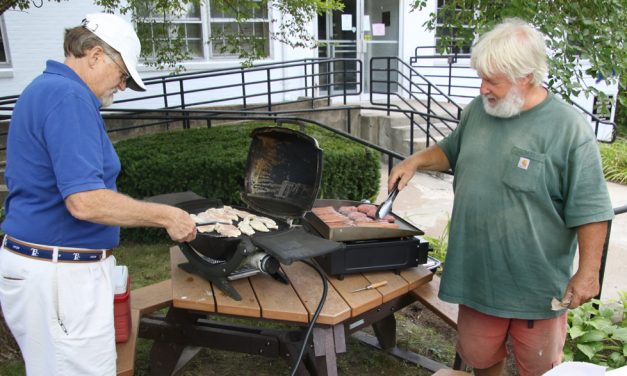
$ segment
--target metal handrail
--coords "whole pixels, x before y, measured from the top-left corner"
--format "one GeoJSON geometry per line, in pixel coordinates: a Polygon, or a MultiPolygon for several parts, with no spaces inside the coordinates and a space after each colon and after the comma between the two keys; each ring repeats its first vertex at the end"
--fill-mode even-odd
{"type": "MultiPolygon", "coordinates": [[[[438,142],[433,132],[443,137],[446,135],[432,120],[436,118],[447,131],[451,131],[457,126],[462,109],[455,101],[409,65],[396,57],[372,57],[370,61],[370,104],[385,106],[388,110],[388,115],[392,107],[400,109],[398,105],[391,103],[392,96],[399,99],[409,110],[405,114],[410,121],[410,140],[413,140],[415,127],[426,135],[426,147],[432,142],[438,142]],[[432,99],[434,95],[440,96],[447,102],[451,104],[457,109],[457,113],[453,114],[439,102],[432,99]],[[385,94],[387,99],[386,103],[377,103],[372,95],[385,94]],[[427,90],[422,89],[411,77],[420,77],[427,86],[427,90]],[[375,72],[385,72],[386,80],[375,79],[375,72]],[[386,91],[378,91],[374,89],[378,83],[385,84],[386,91]],[[375,68],[375,61],[385,61],[385,68],[375,68]],[[426,102],[415,94],[414,87],[426,97],[426,102]],[[419,112],[411,101],[425,108],[425,112],[419,112]],[[427,123],[425,129],[418,122],[416,115],[427,123]],[[436,111],[438,109],[446,115],[438,115],[436,111]],[[404,82],[409,82],[409,88],[405,86],[404,82]],[[392,85],[395,85],[395,90],[392,90],[392,85]]],[[[410,141],[410,154],[413,154],[413,142],[410,141]]]]}
{"type": "MultiPolygon", "coordinates": [[[[456,92],[455,89],[477,89],[477,96],[480,84],[480,79],[475,75],[470,76],[466,75],[453,74],[454,71],[472,69],[468,61],[472,55],[465,53],[455,53],[441,54],[437,53],[436,46],[417,46],[414,52],[414,56],[410,57],[410,65],[414,68],[427,68],[431,70],[446,70],[446,74],[424,74],[425,80],[446,78],[446,83],[438,86],[444,87],[449,97],[463,98],[467,99],[476,97],[476,95],[467,95],[456,92]],[[420,55],[418,51],[428,49],[433,50],[433,53],[420,55]],[[478,82],[476,85],[459,83],[462,78],[466,82],[478,82]],[[426,61],[431,64],[420,65],[419,61],[426,61]],[[432,64],[437,61],[442,61],[442,64],[432,64]],[[464,64],[460,63],[459,59],[464,59],[464,64]]],[[[601,124],[607,125],[612,127],[612,134],[610,141],[598,140],[601,142],[611,143],[615,141],[617,134],[617,128],[616,123],[599,117],[577,103],[573,102],[567,98],[565,99],[591,120],[589,121],[594,124],[595,135],[598,135],[601,124]]],[[[421,87],[428,84],[422,83],[421,87]]],[[[548,88],[548,83],[544,83],[548,88]]]]}
{"type": "MultiPolygon", "coordinates": [[[[599,292],[595,298],[600,299],[602,291],[603,283],[605,272],[606,265],[609,248],[610,235],[613,221],[609,219],[607,226],[607,231],[606,238],[604,243],[599,274],[599,292]]],[[[627,204],[619,207],[613,208],[614,216],[622,214],[627,213],[627,204]]]]}
{"type": "MultiPolygon", "coordinates": [[[[343,96],[346,104],[346,96],[362,94],[362,63],[360,59],[338,58],[307,58],[281,62],[257,64],[251,67],[232,67],[169,75],[154,76],[142,79],[148,89],[146,95],[136,95],[131,98],[116,100],[114,104],[128,104],[161,98],[163,108],[186,108],[210,104],[214,105],[224,103],[241,102],[244,108],[248,108],[250,103],[259,98],[265,98],[265,106],[271,109],[275,96],[287,93],[301,92],[310,101],[321,98],[329,100],[333,97],[343,96]],[[191,94],[203,95],[222,92],[229,89],[242,93],[227,98],[217,94],[213,100],[189,100],[191,94]],[[332,77],[344,74],[343,82],[355,86],[354,90],[333,91],[332,77]],[[289,82],[294,85],[287,89],[277,89],[275,83],[289,82]],[[302,73],[293,73],[285,76],[285,71],[290,69],[302,69],[302,73]],[[213,80],[221,78],[228,82],[218,85],[213,85],[213,80]],[[273,78],[273,72],[281,70],[281,77],[273,78]],[[339,65],[343,69],[336,70],[330,68],[339,65]],[[264,88],[264,90],[253,91],[253,87],[264,88]],[[320,67],[325,67],[327,71],[321,72],[320,67]],[[346,68],[350,65],[355,68],[346,68]]],[[[0,112],[11,112],[19,96],[19,95],[0,98],[0,112]]],[[[0,113],[0,120],[9,118],[9,115],[0,113]]],[[[280,104],[287,103],[281,99],[280,104]]]]}
{"type": "Polygon", "coordinates": [[[614,208],[614,214],[617,215],[627,213],[627,205],[625,205],[623,206],[614,208]]]}

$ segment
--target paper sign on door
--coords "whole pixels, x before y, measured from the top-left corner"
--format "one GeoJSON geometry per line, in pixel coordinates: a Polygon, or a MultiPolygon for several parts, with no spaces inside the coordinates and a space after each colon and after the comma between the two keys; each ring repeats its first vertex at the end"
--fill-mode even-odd
{"type": "Polygon", "coordinates": [[[342,14],[341,19],[341,23],[342,31],[351,31],[352,29],[352,14],[342,14]]]}
{"type": "Polygon", "coordinates": [[[373,23],[372,26],[372,32],[373,36],[385,36],[385,24],[381,23],[373,23]]]}

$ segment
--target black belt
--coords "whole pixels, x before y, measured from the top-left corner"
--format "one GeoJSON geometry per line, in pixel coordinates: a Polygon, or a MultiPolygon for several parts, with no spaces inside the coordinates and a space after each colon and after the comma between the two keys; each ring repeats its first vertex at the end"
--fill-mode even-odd
{"type": "MultiPolygon", "coordinates": [[[[17,240],[6,235],[3,243],[4,248],[15,253],[28,257],[52,261],[54,260],[54,248],[37,245],[17,240]]],[[[63,247],[58,247],[57,256],[56,260],[60,262],[94,262],[103,259],[112,255],[112,250],[95,250],[75,249],[63,247]]]]}

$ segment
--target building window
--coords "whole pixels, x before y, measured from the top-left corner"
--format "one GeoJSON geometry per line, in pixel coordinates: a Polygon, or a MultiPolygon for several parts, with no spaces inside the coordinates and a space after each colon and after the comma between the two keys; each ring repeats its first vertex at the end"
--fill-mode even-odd
{"type": "Polygon", "coordinates": [[[167,32],[171,39],[180,39],[180,49],[185,52],[190,60],[204,60],[213,57],[237,57],[242,50],[249,50],[254,46],[262,50],[268,57],[270,36],[269,27],[268,9],[265,2],[259,2],[260,6],[246,12],[247,20],[243,23],[238,24],[236,20],[238,10],[224,11],[217,8],[212,1],[199,4],[187,3],[184,9],[176,14],[167,15],[168,25],[163,23],[164,16],[156,11],[152,1],[146,1],[137,11],[140,20],[137,25],[137,30],[140,37],[144,42],[142,46],[144,56],[156,58],[156,50],[166,42],[166,38],[158,36],[165,35],[165,28],[168,28],[167,32]],[[237,38],[237,42],[233,42],[233,38],[237,38]]]}
{"type": "Polygon", "coordinates": [[[10,66],[10,62],[8,50],[8,46],[5,27],[4,26],[4,20],[0,15],[0,67],[6,67],[10,66]]]}
{"type": "Polygon", "coordinates": [[[144,42],[142,46],[144,56],[152,57],[156,57],[156,51],[161,45],[161,48],[168,45],[168,39],[164,37],[167,35],[172,39],[179,39],[181,44],[179,47],[192,59],[201,59],[206,56],[204,52],[203,24],[201,8],[199,4],[186,3],[186,7],[176,14],[166,15],[169,25],[163,24],[164,16],[156,11],[154,2],[150,1],[145,1],[137,10],[137,15],[141,20],[137,25],[137,31],[141,38],[144,42]],[[167,26],[168,30],[164,30],[167,26]]]}
{"type": "MultiPolygon", "coordinates": [[[[437,0],[437,12],[436,33],[435,37],[437,45],[444,36],[451,36],[453,40],[457,40],[462,39],[462,33],[469,33],[468,29],[456,27],[444,27],[444,21],[450,18],[455,18],[455,14],[450,12],[463,12],[472,11],[472,9],[465,9],[457,7],[453,10],[448,10],[441,9],[446,5],[447,1],[445,0],[437,0]]],[[[454,46],[447,52],[469,54],[471,47],[470,45],[465,45],[461,47],[454,46]]],[[[443,50],[438,52],[444,52],[443,50]]]]}
{"type": "Polygon", "coordinates": [[[269,56],[269,27],[268,10],[262,1],[259,7],[247,10],[236,9],[229,11],[221,10],[214,6],[215,1],[211,0],[209,9],[211,30],[211,50],[212,56],[230,56],[235,57],[239,55],[241,50],[249,50],[253,48],[260,49],[265,56],[269,56]],[[243,23],[237,24],[236,19],[238,12],[245,12],[247,20],[243,23]],[[233,38],[238,39],[238,43],[232,43],[233,38]]]}

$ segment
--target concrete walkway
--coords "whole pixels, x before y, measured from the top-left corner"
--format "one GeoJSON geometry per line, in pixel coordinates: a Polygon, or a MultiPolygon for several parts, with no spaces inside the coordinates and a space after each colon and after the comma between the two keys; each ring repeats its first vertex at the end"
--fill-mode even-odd
{"type": "MultiPolygon", "coordinates": [[[[393,207],[394,213],[408,220],[431,237],[441,237],[449,219],[453,204],[452,176],[438,173],[417,173],[406,188],[398,194],[393,207]]],[[[602,289],[602,300],[617,299],[619,291],[627,291],[627,212],[615,217],[612,226],[609,249],[602,289]]],[[[608,187],[614,208],[627,204],[627,186],[608,182],[608,187]]],[[[380,194],[375,203],[381,203],[387,195],[387,168],[384,164],[381,172],[382,176],[380,194]]]]}

